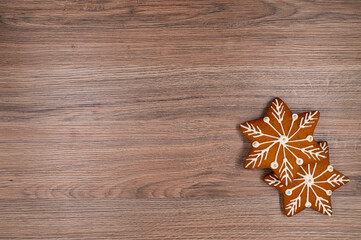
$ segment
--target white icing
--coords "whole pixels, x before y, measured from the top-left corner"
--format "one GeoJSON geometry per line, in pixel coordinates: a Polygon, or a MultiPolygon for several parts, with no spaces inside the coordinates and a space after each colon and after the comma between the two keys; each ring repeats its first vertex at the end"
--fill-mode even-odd
{"type": "MultiPolygon", "coordinates": [[[[316,180],[321,177],[331,169],[333,171],[330,165],[319,174],[315,174],[317,167],[322,166],[315,163],[311,170],[311,165],[301,166],[299,171],[297,173],[297,177],[294,179],[295,183],[293,187],[285,190],[285,195],[290,196],[294,193],[294,190],[299,188],[301,189],[296,196],[293,197],[285,207],[286,213],[288,216],[293,215],[297,212],[301,204],[301,202],[305,201],[305,207],[311,207],[312,203],[310,202],[310,198],[311,194],[315,197],[311,198],[315,200],[314,204],[318,211],[328,215],[332,214],[331,206],[329,200],[326,199],[318,195],[314,189],[317,188],[323,191],[328,196],[332,195],[331,187],[338,186],[342,185],[349,181],[345,176],[335,173],[328,177],[327,180],[320,181],[316,180]],[[325,183],[329,183],[328,187],[325,183]]],[[[327,144],[323,149],[326,153],[328,150],[327,144]]],[[[278,178],[274,177],[273,182],[275,182],[278,178]]]]}
{"type": "Polygon", "coordinates": [[[247,167],[253,163],[253,166],[254,168],[258,160],[258,166],[260,166],[260,165],[264,159],[266,159],[268,155],[269,149],[270,149],[278,142],[274,142],[266,148],[262,150],[256,150],[255,149],[254,154],[250,154],[246,160],[248,160],[249,161],[245,167],[247,168],[247,167]]]}
{"type": "Polygon", "coordinates": [[[299,158],[298,159],[297,157],[296,162],[298,165],[302,165],[303,163],[303,159],[299,158]]]}
{"type": "Polygon", "coordinates": [[[282,187],[284,186],[280,180],[276,177],[272,175],[269,175],[269,178],[266,178],[265,180],[269,185],[282,187]]]}
{"type": "Polygon", "coordinates": [[[308,174],[307,174],[304,176],[304,180],[308,187],[312,186],[314,184],[314,180],[312,175],[308,174]]]}
{"type": "Polygon", "coordinates": [[[313,140],[313,136],[309,135],[308,135],[306,139],[307,139],[308,142],[312,142],[313,140]]]}
{"type": "Polygon", "coordinates": [[[282,136],[284,135],[280,136],[279,140],[282,145],[286,145],[288,141],[288,137],[286,136],[282,136]]]}
{"type": "Polygon", "coordinates": [[[300,170],[297,174],[298,178],[293,179],[297,184],[293,187],[286,190],[285,193],[288,196],[292,196],[293,191],[298,188],[301,188],[301,190],[297,196],[290,200],[285,209],[288,211],[286,215],[294,215],[298,208],[302,200],[302,198],[306,198],[305,207],[311,207],[310,196],[313,195],[315,200],[314,204],[318,209],[318,211],[328,215],[332,214],[331,206],[329,201],[316,193],[315,188],[319,189],[324,192],[327,196],[331,196],[332,192],[331,187],[340,186],[344,184],[349,181],[346,177],[340,174],[335,173],[328,177],[327,180],[318,181],[318,179],[331,170],[333,171],[333,168],[330,164],[325,170],[318,174],[315,174],[317,167],[322,166],[315,163],[312,170],[310,164],[306,166],[301,166],[300,170]],[[326,182],[330,185],[325,185],[326,182]]]}
{"type": "Polygon", "coordinates": [[[328,153],[328,147],[326,142],[321,142],[320,145],[321,149],[326,153],[328,153]]]}
{"type": "Polygon", "coordinates": [[[285,104],[277,99],[275,99],[272,103],[270,107],[271,110],[269,115],[264,117],[263,121],[271,128],[273,133],[267,132],[267,134],[258,126],[256,126],[252,123],[246,123],[240,126],[244,129],[244,133],[254,138],[263,137],[267,137],[267,140],[257,142],[253,141],[252,146],[257,148],[246,160],[246,168],[250,167],[254,168],[260,166],[262,162],[268,158],[269,151],[276,150],[276,156],[272,159],[270,167],[273,169],[278,169],[279,177],[285,186],[292,182],[294,165],[302,165],[303,161],[301,156],[296,156],[296,152],[304,154],[304,157],[315,160],[320,160],[326,157],[323,151],[318,146],[308,145],[302,148],[293,146],[293,142],[306,142],[314,138],[310,135],[305,138],[298,138],[297,133],[303,128],[313,127],[315,125],[317,118],[316,116],[317,112],[306,113],[305,116],[300,119],[299,124],[294,124],[298,118],[298,114],[292,114],[292,121],[290,127],[284,127],[284,117],[286,113],[285,104]],[[271,118],[277,121],[271,122],[271,118]]]}
{"type": "Polygon", "coordinates": [[[247,130],[243,132],[249,134],[247,135],[254,137],[252,138],[257,138],[263,136],[272,138],[277,139],[278,139],[278,137],[263,133],[259,127],[257,125],[257,129],[253,124],[247,123],[245,124],[247,125],[240,125],[241,127],[246,129],[247,130]]]}
{"type": "Polygon", "coordinates": [[[317,181],[317,183],[327,183],[331,185],[333,187],[343,185],[347,183],[348,181],[349,183],[349,179],[346,179],[345,176],[338,174],[335,173],[329,177],[326,181],[317,181]]]}
{"type": "Polygon", "coordinates": [[[321,159],[319,158],[326,158],[326,156],[322,153],[324,153],[323,151],[316,147],[308,146],[303,148],[297,147],[290,145],[287,146],[288,150],[290,148],[298,150],[305,154],[307,157],[311,159],[320,161],[321,159]]]}
{"type": "Polygon", "coordinates": [[[273,169],[277,169],[278,167],[278,163],[276,162],[272,162],[271,165],[272,170],[273,169]]]}
{"type": "Polygon", "coordinates": [[[317,111],[313,113],[306,113],[305,117],[302,117],[300,121],[299,127],[296,131],[290,138],[291,139],[303,128],[312,127],[315,122],[316,119],[318,119],[314,116],[318,113],[317,111]]]}

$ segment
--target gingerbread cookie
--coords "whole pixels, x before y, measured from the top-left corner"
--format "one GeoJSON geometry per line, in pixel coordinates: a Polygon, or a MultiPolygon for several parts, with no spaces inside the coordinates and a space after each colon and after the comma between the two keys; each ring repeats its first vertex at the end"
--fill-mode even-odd
{"type": "Polygon", "coordinates": [[[244,168],[272,168],[274,172],[285,186],[289,185],[293,180],[300,166],[304,164],[309,164],[317,162],[325,158],[325,154],[317,143],[313,138],[313,133],[320,115],[318,111],[309,112],[298,114],[292,113],[285,103],[280,99],[276,98],[272,102],[264,117],[262,118],[246,122],[240,125],[241,132],[252,142],[252,147],[244,164],[244,168]]]}
{"type": "Polygon", "coordinates": [[[328,146],[327,142],[321,142],[320,145],[327,157],[323,160],[317,163],[302,165],[296,175],[296,177],[292,183],[286,187],[273,172],[265,176],[264,181],[277,189],[283,193],[283,202],[285,214],[290,217],[300,212],[306,208],[311,208],[323,214],[331,216],[332,212],[331,201],[331,195],[334,190],[349,182],[349,178],[334,169],[329,163],[329,159],[328,146]]]}

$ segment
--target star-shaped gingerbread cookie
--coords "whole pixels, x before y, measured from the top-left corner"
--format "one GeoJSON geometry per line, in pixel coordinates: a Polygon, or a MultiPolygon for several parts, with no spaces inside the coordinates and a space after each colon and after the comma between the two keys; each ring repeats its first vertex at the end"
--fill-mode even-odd
{"type": "Polygon", "coordinates": [[[318,162],[326,157],[318,144],[313,138],[313,133],[320,115],[318,111],[309,112],[298,114],[292,113],[285,103],[279,98],[274,98],[264,117],[262,118],[246,122],[240,125],[241,132],[252,142],[252,147],[244,164],[244,168],[272,168],[274,172],[285,186],[289,185],[293,180],[300,166],[306,164],[318,162]]]}
{"type": "Polygon", "coordinates": [[[300,167],[293,182],[288,187],[284,186],[277,176],[273,172],[264,177],[264,181],[277,189],[283,193],[283,201],[285,214],[290,217],[300,212],[306,208],[311,208],[319,212],[329,216],[332,214],[331,197],[332,192],[341,186],[349,182],[349,178],[334,169],[329,163],[329,159],[328,146],[327,142],[321,142],[320,145],[326,155],[326,159],[316,163],[304,165],[300,167]]]}

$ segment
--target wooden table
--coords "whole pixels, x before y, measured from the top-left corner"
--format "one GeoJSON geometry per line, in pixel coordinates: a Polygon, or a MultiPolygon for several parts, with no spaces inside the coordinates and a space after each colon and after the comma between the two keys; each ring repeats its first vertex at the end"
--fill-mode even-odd
{"type": "Polygon", "coordinates": [[[309,239],[361,239],[360,171],[361,123],[361,4],[360,0],[330,1],[273,0],[217,1],[78,0],[42,1],[1,0],[0,8],[0,239],[242,239],[246,238],[309,239]],[[238,126],[241,122],[261,117],[270,101],[276,96],[281,97],[294,112],[320,110],[321,116],[314,138],[329,141],[332,166],[351,178],[351,182],[335,192],[332,197],[334,216],[328,217],[308,209],[289,219],[282,211],[280,194],[261,180],[269,170],[245,170],[242,165],[251,145],[240,133],[238,126]]]}

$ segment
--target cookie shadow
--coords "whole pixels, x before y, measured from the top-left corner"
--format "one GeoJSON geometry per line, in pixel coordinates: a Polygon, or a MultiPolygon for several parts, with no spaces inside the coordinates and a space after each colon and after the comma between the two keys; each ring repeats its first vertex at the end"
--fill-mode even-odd
{"type": "Polygon", "coordinates": [[[279,197],[279,201],[280,205],[279,206],[282,213],[282,214],[286,215],[286,214],[283,207],[283,194],[279,191],[278,190],[279,197]]]}

